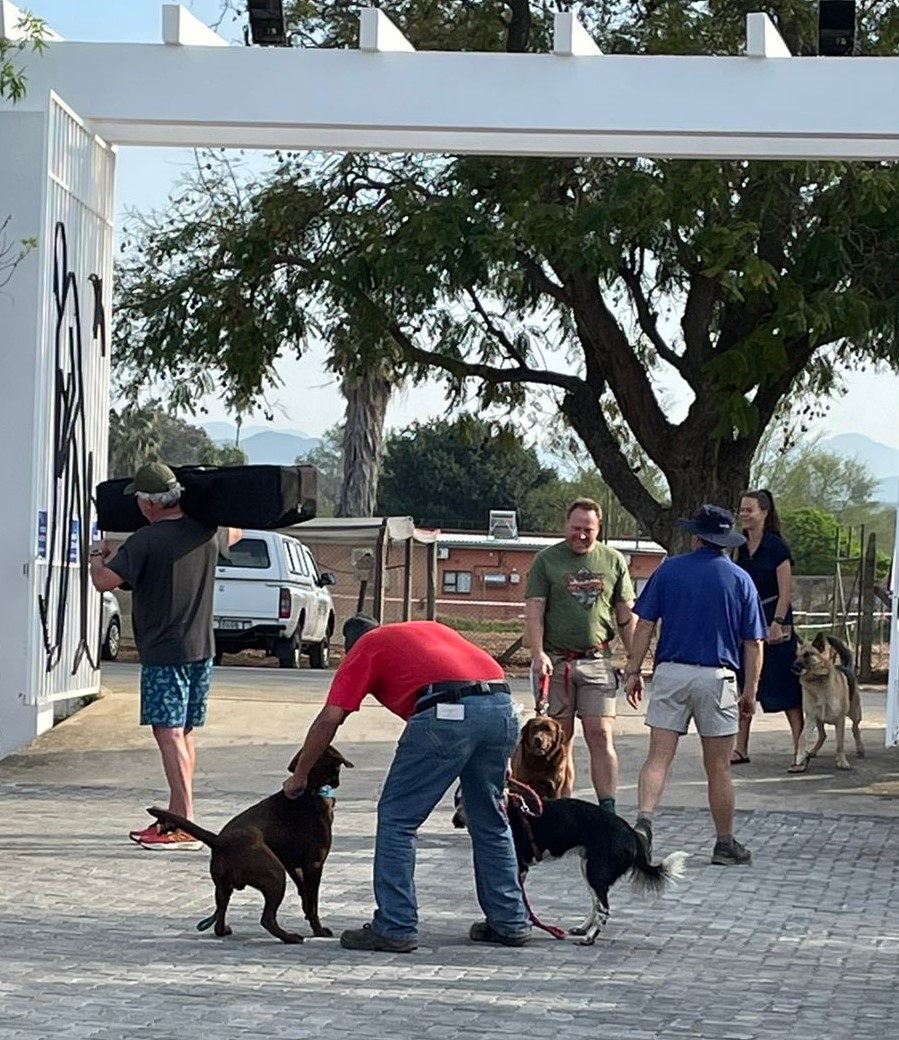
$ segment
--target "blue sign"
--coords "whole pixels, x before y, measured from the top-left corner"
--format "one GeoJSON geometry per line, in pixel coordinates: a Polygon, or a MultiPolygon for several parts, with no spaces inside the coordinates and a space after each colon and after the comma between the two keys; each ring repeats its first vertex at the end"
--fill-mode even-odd
{"type": "Polygon", "coordinates": [[[37,554],[39,559],[47,559],[47,553],[48,515],[46,510],[40,510],[38,516],[38,527],[37,554]]]}
{"type": "Polygon", "coordinates": [[[71,519],[70,540],[68,559],[69,564],[77,564],[79,560],[80,519],[76,517],[71,519]]]}

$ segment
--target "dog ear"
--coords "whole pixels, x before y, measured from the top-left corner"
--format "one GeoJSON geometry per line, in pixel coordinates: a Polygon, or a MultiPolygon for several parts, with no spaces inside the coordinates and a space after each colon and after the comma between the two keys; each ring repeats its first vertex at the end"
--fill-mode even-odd
{"type": "Polygon", "coordinates": [[[337,761],[342,766],[348,768],[354,768],[354,764],[343,756],[333,745],[329,745],[327,750],[331,757],[337,761]]]}
{"type": "Polygon", "coordinates": [[[814,648],[820,652],[825,652],[828,648],[827,641],[824,632],[820,632],[816,635],[812,644],[814,648]]]}
{"type": "Polygon", "coordinates": [[[301,747],[294,755],[287,766],[287,771],[292,774],[294,770],[302,749],[301,747]]]}

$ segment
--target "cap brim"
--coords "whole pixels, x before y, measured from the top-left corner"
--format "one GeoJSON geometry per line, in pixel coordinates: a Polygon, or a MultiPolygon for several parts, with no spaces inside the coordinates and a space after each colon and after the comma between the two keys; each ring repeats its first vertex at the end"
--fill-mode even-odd
{"type": "Polygon", "coordinates": [[[747,542],[744,536],[733,531],[721,534],[701,530],[693,519],[686,518],[680,518],[678,522],[690,533],[700,538],[704,541],[725,548],[735,548],[743,545],[747,542]]]}

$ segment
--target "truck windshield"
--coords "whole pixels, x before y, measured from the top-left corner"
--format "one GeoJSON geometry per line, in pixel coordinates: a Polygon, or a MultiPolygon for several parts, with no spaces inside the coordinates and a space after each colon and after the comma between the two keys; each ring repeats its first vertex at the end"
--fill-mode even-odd
{"type": "Polygon", "coordinates": [[[226,557],[220,553],[218,559],[218,567],[238,568],[267,569],[270,565],[270,560],[267,543],[263,539],[243,538],[230,547],[229,556],[226,557]]]}

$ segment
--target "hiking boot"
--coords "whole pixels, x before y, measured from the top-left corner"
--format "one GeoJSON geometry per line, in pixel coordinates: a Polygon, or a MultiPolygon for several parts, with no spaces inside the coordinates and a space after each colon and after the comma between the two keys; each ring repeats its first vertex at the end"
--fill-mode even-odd
{"type": "Polygon", "coordinates": [[[520,947],[529,943],[531,938],[530,933],[526,932],[513,936],[507,936],[497,932],[486,920],[473,923],[469,932],[469,938],[475,942],[484,942],[513,947],[520,947]]]}
{"type": "Polygon", "coordinates": [[[711,863],[715,865],[749,865],[752,859],[750,851],[733,838],[730,843],[716,841],[711,859],[711,863]]]}
{"type": "Polygon", "coordinates": [[[195,851],[203,848],[203,843],[182,829],[175,829],[153,834],[149,834],[138,843],[142,848],[152,851],[195,851]]]}
{"type": "Polygon", "coordinates": [[[417,939],[413,937],[402,939],[392,939],[381,935],[374,930],[370,924],[365,924],[361,929],[345,930],[340,936],[340,945],[344,948],[354,950],[391,952],[398,953],[409,953],[417,949],[418,945],[417,939]]]}
{"type": "Polygon", "coordinates": [[[633,828],[643,848],[647,861],[652,863],[652,828],[651,823],[647,820],[641,820],[634,824],[633,828]]]}

